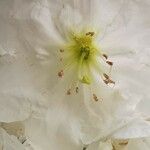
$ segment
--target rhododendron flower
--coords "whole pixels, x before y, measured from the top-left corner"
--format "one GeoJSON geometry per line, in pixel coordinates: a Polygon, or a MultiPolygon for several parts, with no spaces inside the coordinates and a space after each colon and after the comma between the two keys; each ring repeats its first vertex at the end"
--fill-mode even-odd
{"type": "MultiPolygon", "coordinates": [[[[56,0],[33,0],[29,1],[23,0],[19,0],[11,1],[8,0],[0,2],[0,57],[0,80],[1,84],[0,89],[0,122],[8,123],[19,121],[25,130],[23,134],[29,142],[38,147],[33,149],[69,149],[84,149],[88,148],[96,142],[101,142],[101,147],[105,147],[105,140],[108,149],[114,148],[108,144],[112,139],[125,139],[146,137],[150,136],[150,122],[148,121],[150,113],[148,108],[150,95],[149,90],[150,62],[149,58],[150,54],[149,49],[149,2],[145,0],[141,2],[132,0],[100,0],[56,0]]],[[[5,133],[2,128],[2,133],[5,133]]]]}

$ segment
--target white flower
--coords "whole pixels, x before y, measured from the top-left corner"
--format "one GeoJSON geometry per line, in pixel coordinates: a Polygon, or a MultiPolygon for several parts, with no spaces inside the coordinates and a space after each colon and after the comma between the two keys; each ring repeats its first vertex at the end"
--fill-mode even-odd
{"type": "Polygon", "coordinates": [[[82,149],[84,145],[87,145],[99,140],[112,137],[117,138],[132,138],[150,136],[150,123],[142,119],[149,119],[149,111],[143,111],[144,104],[150,99],[149,88],[149,79],[150,71],[149,66],[150,62],[148,57],[149,53],[149,12],[148,1],[139,2],[137,1],[100,1],[96,0],[88,1],[73,1],[33,0],[29,1],[23,0],[17,0],[13,3],[6,0],[1,2],[0,9],[0,30],[1,34],[0,39],[0,53],[2,57],[0,59],[0,80],[1,84],[0,89],[0,104],[1,109],[0,118],[1,122],[25,121],[26,131],[26,135],[35,143],[44,149],[52,148],[55,149],[82,149]],[[142,107],[140,107],[140,103],[144,103],[142,107]]]}

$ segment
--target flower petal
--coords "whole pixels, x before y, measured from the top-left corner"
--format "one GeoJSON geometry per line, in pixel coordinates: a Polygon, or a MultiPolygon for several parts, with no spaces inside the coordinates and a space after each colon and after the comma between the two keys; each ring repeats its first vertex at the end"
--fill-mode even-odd
{"type": "Polygon", "coordinates": [[[126,126],[114,133],[113,136],[114,138],[121,139],[136,138],[145,137],[149,137],[150,133],[150,122],[148,121],[139,120],[137,119],[130,123],[126,126]]]}
{"type": "Polygon", "coordinates": [[[21,97],[22,101],[21,101],[19,96],[13,95],[7,93],[3,94],[5,93],[0,93],[1,97],[0,102],[1,106],[0,104],[0,122],[7,122],[23,120],[29,117],[30,113],[31,113],[30,110],[30,106],[29,102],[25,99],[21,97]]]}

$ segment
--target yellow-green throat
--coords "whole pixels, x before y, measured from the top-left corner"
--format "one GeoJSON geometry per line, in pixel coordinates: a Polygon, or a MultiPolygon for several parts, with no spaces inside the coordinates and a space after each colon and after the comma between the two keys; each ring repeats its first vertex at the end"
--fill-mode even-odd
{"type": "MultiPolygon", "coordinates": [[[[110,66],[110,70],[112,68],[113,62],[108,60],[108,56],[100,50],[100,49],[97,43],[96,42],[96,37],[95,32],[91,31],[87,31],[89,32],[84,32],[74,33],[74,32],[69,35],[69,38],[68,43],[67,43],[58,51],[62,54],[60,60],[61,61],[63,61],[65,65],[64,66],[58,73],[58,75],[61,79],[65,74],[64,70],[66,66],[68,66],[73,64],[77,66],[77,78],[78,82],[89,85],[91,84],[92,80],[91,72],[90,71],[92,66],[97,66],[100,68],[101,68],[101,64],[96,61],[99,59],[100,59],[109,66],[110,66]]],[[[107,85],[111,83],[114,84],[116,83],[110,78],[110,74],[106,73],[102,70],[99,71],[100,76],[104,82],[107,85]]]]}

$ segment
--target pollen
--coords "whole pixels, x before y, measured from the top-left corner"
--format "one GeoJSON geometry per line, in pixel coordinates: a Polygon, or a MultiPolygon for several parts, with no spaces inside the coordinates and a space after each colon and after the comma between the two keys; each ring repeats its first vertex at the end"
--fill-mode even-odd
{"type": "Polygon", "coordinates": [[[96,101],[98,101],[98,99],[96,95],[97,94],[93,94],[93,99],[96,101]]]}
{"type": "Polygon", "coordinates": [[[61,79],[62,78],[64,74],[63,70],[62,69],[59,73],[58,71],[58,75],[61,79]]]}

